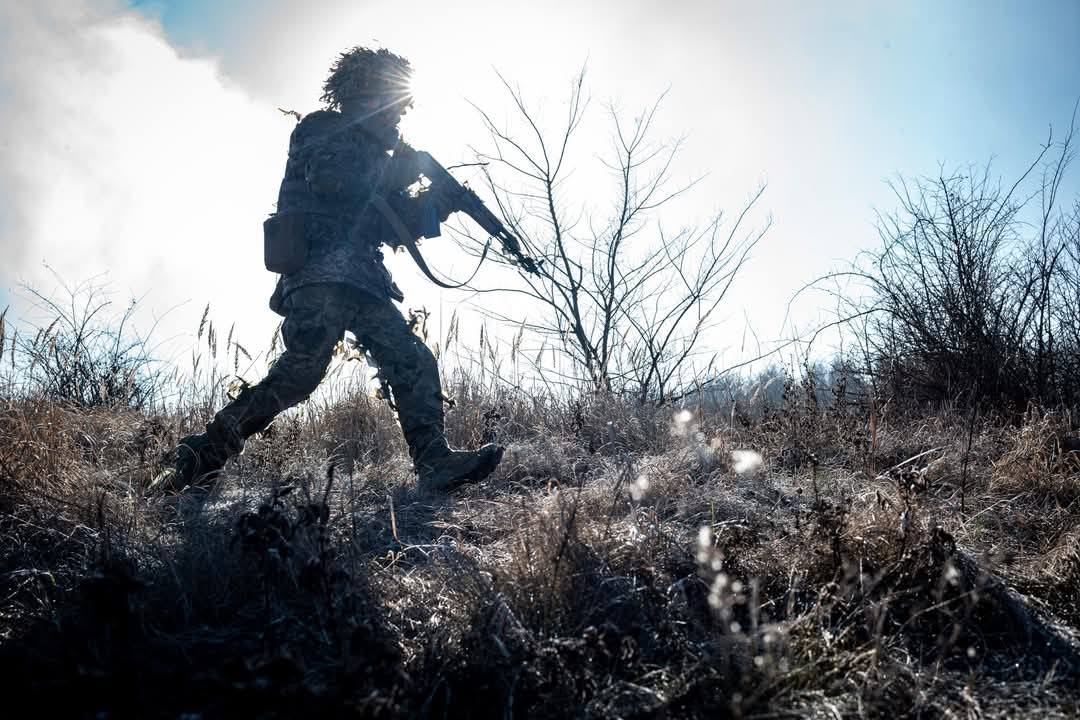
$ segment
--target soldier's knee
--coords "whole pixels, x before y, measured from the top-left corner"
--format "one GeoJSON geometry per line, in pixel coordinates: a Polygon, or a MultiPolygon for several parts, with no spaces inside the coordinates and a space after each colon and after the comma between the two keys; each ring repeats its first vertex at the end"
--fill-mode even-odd
{"type": "Polygon", "coordinates": [[[393,364],[399,377],[398,381],[406,385],[415,385],[437,373],[437,363],[431,351],[420,339],[413,336],[410,340],[403,344],[393,364]]]}
{"type": "Polygon", "coordinates": [[[309,316],[288,316],[284,322],[282,328],[282,334],[287,350],[294,351],[302,354],[321,355],[325,354],[329,357],[333,347],[343,335],[343,329],[309,316]]]}
{"type": "Polygon", "coordinates": [[[424,371],[437,368],[437,362],[430,348],[421,340],[413,335],[410,344],[410,351],[414,359],[413,363],[424,371]]]}
{"type": "Polygon", "coordinates": [[[430,349],[411,329],[398,310],[388,303],[368,305],[356,318],[352,328],[360,343],[366,350],[374,365],[378,366],[380,375],[394,386],[402,388],[410,387],[438,375],[437,362],[430,349]]]}
{"type": "Polygon", "coordinates": [[[334,347],[342,338],[349,319],[354,312],[353,306],[324,286],[310,286],[298,289],[288,297],[286,318],[282,327],[282,336],[287,349],[317,356],[329,355],[334,347]]]}
{"type": "Polygon", "coordinates": [[[371,358],[378,371],[378,375],[399,391],[406,390],[431,382],[438,383],[438,373],[437,364],[433,355],[427,347],[419,343],[405,343],[382,355],[378,360],[371,358]]]}
{"type": "Polygon", "coordinates": [[[318,387],[324,378],[327,364],[314,364],[309,367],[305,367],[302,372],[295,373],[291,386],[298,397],[297,401],[307,399],[318,387]]]}
{"type": "Polygon", "coordinates": [[[276,360],[264,382],[271,383],[278,395],[294,403],[305,399],[313,393],[324,377],[331,358],[330,352],[316,354],[287,350],[276,360]]]}

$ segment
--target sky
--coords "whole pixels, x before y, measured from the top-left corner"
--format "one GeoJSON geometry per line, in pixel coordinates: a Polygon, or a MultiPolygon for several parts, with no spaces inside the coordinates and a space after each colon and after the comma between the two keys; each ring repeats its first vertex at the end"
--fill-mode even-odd
{"type": "MultiPolygon", "coordinates": [[[[139,297],[141,327],[153,325],[179,355],[191,342],[206,303],[220,326],[234,323],[245,346],[266,347],[278,319],[265,306],[274,280],[261,264],[261,222],[273,209],[293,121],[277,109],[317,110],[320,85],[335,54],[353,45],[382,45],[408,57],[416,68],[417,103],[402,126],[407,139],[450,165],[469,161],[486,139],[474,104],[500,120],[513,114],[498,73],[519,87],[542,119],[557,124],[572,76],[586,66],[591,110],[574,147],[576,199],[585,207],[603,209],[611,202],[596,161],[610,147],[609,102],[630,118],[666,92],[656,123],[657,139],[686,138],[673,175],[702,180],[669,213],[668,224],[700,223],[719,210],[733,213],[762,182],[768,184],[755,222],[773,222],[722,308],[723,323],[708,340],[730,365],[754,352],[743,343],[747,323],[761,343],[784,339],[830,316],[823,297],[802,297],[792,309],[787,304],[796,289],[875,245],[874,212],[895,207],[887,180],[991,161],[1002,178],[1013,178],[1033,157],[1051,130],[1064,131],[1080,92],[1080,2],[712,2],[467,0],[460,2],[341,0],[211,2],[207,0],[0,0],[0,111],[6,131],[0,143],[0,305],[25,303],[25,283],[50,294],[60,281],[105,283],[118,300],[139,297]]],[[[426,305],[436,326],[456,310],[471,317],[475,305],[465,293],[435,289],[400,255],[389,263],[411,306],[426,305]]],[[[466,275],[473,262],[448,244],[428,242],[429,261],[451,278],[466,275]]]]}

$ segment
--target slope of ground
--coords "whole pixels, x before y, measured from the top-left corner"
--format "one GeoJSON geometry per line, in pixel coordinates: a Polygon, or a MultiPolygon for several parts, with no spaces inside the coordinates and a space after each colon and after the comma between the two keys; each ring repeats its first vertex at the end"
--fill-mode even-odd
{"type": "Polygon", "coordinates": [[[448,431],[458,446],[496,439],[510,446],[502,467],[489,481],[447,497],[418,495],[389,409],[360,393],[281,419],[234,461],[208,497],[147,498],[141,488],[179,431],[180,418],[117,410],[75,410],[42,400],[8,398],[0,410],[0,665],[9,692],[42,712],[95,717],[621,717],[1073,717],[1080,713],[1080,474],[1060,440],[1068,425],[1053,415],[1034,414],[1017,428],[942,418],[867,420],[858,410],[822,411],[791,401],[783,408],[720,415],[641,406],[613,399],[568,401],[500,389],[459,377],[448,431]]]}

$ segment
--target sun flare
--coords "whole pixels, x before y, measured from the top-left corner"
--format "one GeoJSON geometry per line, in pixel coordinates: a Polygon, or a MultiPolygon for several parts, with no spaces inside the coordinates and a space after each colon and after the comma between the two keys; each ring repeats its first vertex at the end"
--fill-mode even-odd
{"type": "Polygon", "coordinates": [[[411,141],[419,145],[446,148],[456,137],[459,144],[464,130],[462,126],[463,105],[461,89],[443,70],[417,63],[407,89],[414,103],[402,123],[403,134],[411,141]]]}

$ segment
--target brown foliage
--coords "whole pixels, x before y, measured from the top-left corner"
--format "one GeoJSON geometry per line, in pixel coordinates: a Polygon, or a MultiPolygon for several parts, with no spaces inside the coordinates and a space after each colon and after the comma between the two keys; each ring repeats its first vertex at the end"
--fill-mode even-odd
{"type": "Polygon", "coordinates": [[[613,398],[569,400],[482,387],[459,375],[448,420],[452,436],[467,442],[493,435],[510,446],[505,464],[490,481],[451,498],[417,495],[384,406],[350,392],[280,421],[234,462],[200,513],[185,512],[185,502],[143,497],[138,489],[155,452],[172,440],[178,419],[123,410],[77,411],[48,400],[7,399],[0,422],[5,548],[0,564],[4,600],[0,668],[24,692],[56,709],[155,708],[163,712],[343,712],[390,716],[567,716],[807,714],[878,715],[902,704],[928,714],[964,711],[1004,717],[1026,702],[1026,712],[1066,715],[1077,704],[1077,534],[1076,474],[1061,451],[1061,416],[1034,413],[1018,428],[979,426],[968,450],[966,417],[883,422],[875,449],[793,386],[784,406],[746,423],[704,410],[682,414],[613,398]],[[958,511],[958,469],[968,452],[967,513],[958,511]],[[742,466],[728,455],[734,449],[758,451],[764,462],[742,466]],[[796,446],[803,461],[787,462],[796,446]]]}

